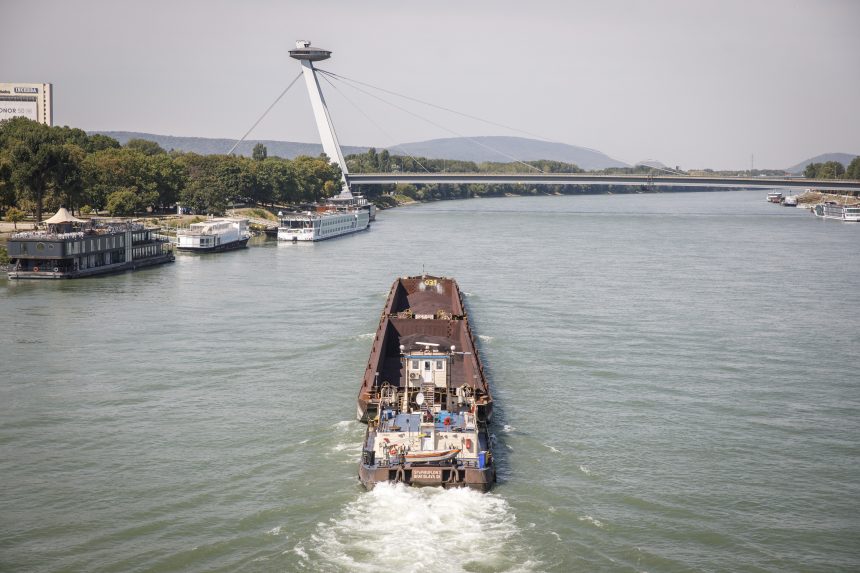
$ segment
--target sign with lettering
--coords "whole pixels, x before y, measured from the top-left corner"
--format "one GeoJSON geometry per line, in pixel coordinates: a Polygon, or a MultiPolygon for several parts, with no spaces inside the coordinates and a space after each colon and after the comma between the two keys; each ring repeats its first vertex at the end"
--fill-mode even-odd
{"type": "Polygon", "coordinates": [[[441,481],[441,469],[414,469],[412,473],[412,481],[424,480],[441,481]]]}

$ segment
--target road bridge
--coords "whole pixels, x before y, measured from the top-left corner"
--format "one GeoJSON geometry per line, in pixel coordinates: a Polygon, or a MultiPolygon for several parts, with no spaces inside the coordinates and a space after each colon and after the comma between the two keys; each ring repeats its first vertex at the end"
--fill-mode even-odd
{"type": "Polygon", "coordinates": [[[704,187],[740,188],[796,188],[832,191],[860,192],[860,180],[816,180],[803,178],[706,176],[666,175],[602,175],[583,173],[540,173],[534,174],[502,173],[397,173],[349,173],[347,177],[348,184],[376,185],[385,184],[513,184],[536,185],[608,185],[641,186],[704,187]]]}
{"type": "Polygon", "coordinates": [[[317,76],[318,69],[313,64],[330,58],[331,51],[313,47],[309,41],[296,41],[296,48],[290,51],[290,57],[300,61],[324,152],[341,167],[342,175],[342,190],[337,199],[346,201],[353,199],[349,187],[353,184],[372,185],[406,183],[415,184],[463,184],[467,183],[545,185],[602,185],[749,188],[807,188],[826,191],[860,192],[860,180],[813,180],[802,178],[768,177],[740,177],[665,175],[600,175],[584,173],[384,173],[349,173],[317,76]]]}

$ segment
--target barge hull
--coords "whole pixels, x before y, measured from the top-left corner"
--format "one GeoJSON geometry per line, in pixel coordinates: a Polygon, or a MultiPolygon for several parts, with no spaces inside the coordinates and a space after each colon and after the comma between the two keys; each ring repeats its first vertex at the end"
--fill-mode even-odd
{"type": "Polygon", "coordinates": [[[368,425],[362,449],[359,478],[368,490],[383,481],[419,486],[466,487],[487,491],[492,487],[496,475],[492,452],[493,442],[488,427],[492,414],[493,400],[476,347],[459,287],[454,279],[424,275],[397,279],[392,286],[380,320],[357,401],[357,418],[368,425]]]}

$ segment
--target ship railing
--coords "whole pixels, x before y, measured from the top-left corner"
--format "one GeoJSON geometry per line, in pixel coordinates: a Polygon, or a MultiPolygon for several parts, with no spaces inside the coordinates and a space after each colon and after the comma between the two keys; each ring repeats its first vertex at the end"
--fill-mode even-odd
{"type": "Polygon", "coordinates": [[[11,235],[11,239],[28,239],[51,240],[63,240],[84,238],[84,232],[60,233],[53,233],[45,231],[22,231],[11,235]]]}
{"type": "MultiPolygon", "coordinates": [[[[458,459],[456,466],[458,468],[479,469],[478,459],[458,459]]],[[[396,467],[401,465],[400,461],[396,459],[376,459],[375,463],[378,468],[396,467]]],[[[449,465],[445,465],[443,466],[429,466],[432,467],[456,467],[449,465]]]]}

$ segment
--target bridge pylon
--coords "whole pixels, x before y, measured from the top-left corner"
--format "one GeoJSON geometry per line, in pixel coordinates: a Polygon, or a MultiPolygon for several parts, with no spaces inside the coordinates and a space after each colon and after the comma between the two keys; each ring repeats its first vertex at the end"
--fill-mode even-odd
{"type": "Polygon", "coordinates": [[[348,170],[341,149],[325,100],[323,96],[313,63],[330,58],[332,52],[311,46],[310,41],[298,40],[295,49],[289,51],[290,57],[300,61],[324,152],[330,159],[338,164],[342,173],[342,189],[338,199],[349,199],[353,198],[348,182],[348,170]]]}

